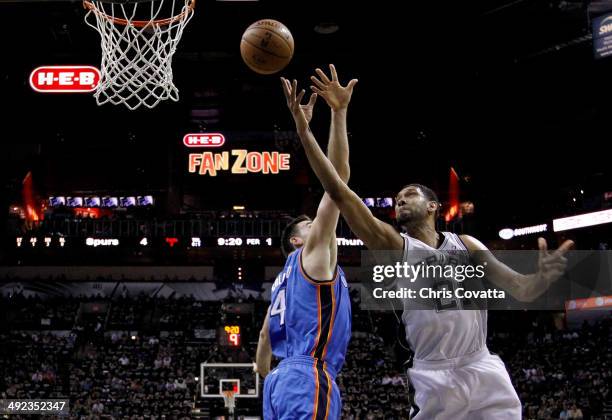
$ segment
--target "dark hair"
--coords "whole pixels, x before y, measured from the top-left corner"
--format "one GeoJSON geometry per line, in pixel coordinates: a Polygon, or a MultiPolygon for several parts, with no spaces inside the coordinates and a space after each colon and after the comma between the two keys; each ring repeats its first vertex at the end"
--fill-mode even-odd
{"type": "Polygon", "coordinates": [[[435,215],[436,219],[440,213],[442,208],[442,204],[439,199],[436,193],[430,188],[422,184],[416,183],[410,183],[412,184],[405,185],[402,190],[409,187],[414,187],[420,189],[427,200],[436,202],[438,205],[435,215]]]}
{"type": "Polygon", "coordinates": [[[414,183],[410,183],[412,184],[405,185],[402,189],[402,190],[407,188],[410,187],[415,187],[421,190],[426,198],[430,201],[434,201],[440,205],[440,201],[437,195],[433,190],[426,186],[422,184],[414,183]]]}
{"type": "Polygon", "coordinates": [[[281,249],[285,257],[295,250],[293,245],[290,240],[296,233],[297,225],[302,222],[312,220],[306,215],[301,215],[288,222],[281,235],[281,249]]]}

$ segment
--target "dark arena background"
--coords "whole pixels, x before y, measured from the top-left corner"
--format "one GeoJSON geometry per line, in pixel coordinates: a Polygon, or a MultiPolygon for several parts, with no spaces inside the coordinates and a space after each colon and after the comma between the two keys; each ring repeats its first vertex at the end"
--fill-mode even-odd
{"type": "MultiPolygon", "coordinates": [[[[437,229],[476,236],[492,250],[538,250],[537,237],[547,238],[551,250],[570,238],[578,250],[608,251],[612,242],[612,161],[610,153],[612,102],[612,58],[601,52],[600,21],[612,13],[612,3],[583,1],[495,0],[470,2],[198,1],[170,65],[180,98],[133,110],[121,105],[97,105],[92,93],[35,92],[29,81],[32,71],[41,66],[101,65],[100,36],[83,21],[87,12],[80,1],[0,1],[2,56],[0,91],[3,104],[0,155],[0,400],[68,400],[69,408],[59,419],[263,419],[263,378],[255,385],[252,368],[222,371],[221,378],[241,380],[249,398],[236,397],[234,414],[229,413],[216,382],[204,385],[203,363],[252,364],[275,278],[284,265],[279,238],[290,218],[304,213],[313,216],[324,191],[308,163],[287,107],[279,76],[295,79],[306,89],[315,70],[335,63],[342,84],[359,78],[348,112],[351,185],[378,218],[393,223],[395,195],[406,184],[418,182],[437,190],[443,205],[437,229]],[[259,75],[244,64],[240,52],[241,35],[250,24],[263,18],[277,19],[289,28],[296,44],[292,60],[281,72],[259,75]],[[229,154],[229,169],[204,172],[191,155],[208,152],[229,154]],[[226,143],[215,149],[186,147],[188,134],[222,135],[226,143]],[[264,174],[259,163],[268,156],[279,169],[264,174]],[[578,215],[582,217],[558,230],[557,221],[578,215]],[[243,166],[234,163],[241,151],[252,153],[243,166]]],[[[524,419],[612,419],[611,299],[591,310],[569,305],[565,311],[489,311],[487,347],[502,357],[521,402],[524,419]]],[[[344,367],[336,379],[342,398],[342,419],[408,419],[413,392],[406,373],[412,355],[404,336],[400,313],[361,310],[358,284],[362,245],[341,217],[337,230],[339,262],[345,270],[352,299],[352,335],[344,367]]],[[[326,146],[331,112],[320,97],[310,127],[322,146],[326,146]]],[[[2,412],[3,418],[29,418],[27,414],[2,412]]]]}

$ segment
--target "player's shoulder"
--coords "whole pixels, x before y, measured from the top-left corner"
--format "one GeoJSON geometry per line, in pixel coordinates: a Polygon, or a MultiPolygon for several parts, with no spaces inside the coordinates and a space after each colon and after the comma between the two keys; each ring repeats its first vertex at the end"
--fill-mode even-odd
{"type": "Polygon", "coordinates": [[[485,251],[489,249],[480,241],[474,237],[470,235],[464,234],[458,235],[454,234],[458,239],[466,248],[469,252],[476,251],[485,251]]]}
{"type": "Polygon", "coordinates": [[[299,249],[294,251],[288,255],[284,265],[282,269],[277,275],[272,285],[272,294],[280,287],[285,285],[290,277],[296,273],[299,272],[299,268],[296,263],[299,249]]]}
{"type": "Polygon", "coordinates": [[[298,264],[299,264],[300,256],[301,252],[303,248],[298,248],[289,254],[286,261],[285,266],[286,270],[289,267],[293,267],[298,264]]]}

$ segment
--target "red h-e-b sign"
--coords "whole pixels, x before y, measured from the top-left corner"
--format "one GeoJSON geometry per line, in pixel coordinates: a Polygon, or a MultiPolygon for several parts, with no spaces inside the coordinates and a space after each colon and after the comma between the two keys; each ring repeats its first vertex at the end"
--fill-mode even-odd
{"type": "Polygon", "coordinates": [[[100,81],[101,77],[100,71],[96,67],[90,66],[42,66],[33,70],[30,76],[30,84],[33,90],[44,93],[54,93],[61,92],[65,93],[76,92],[90,92],[96,89],[100,81]]]}
{"type": "Polygon", "coordinates": [[[225,143],[225,138],[223,134],[219,133],[203,133],[195,134],[186,134],[183,139],[184,145],[190,148],[220,147],[225,143]]]}

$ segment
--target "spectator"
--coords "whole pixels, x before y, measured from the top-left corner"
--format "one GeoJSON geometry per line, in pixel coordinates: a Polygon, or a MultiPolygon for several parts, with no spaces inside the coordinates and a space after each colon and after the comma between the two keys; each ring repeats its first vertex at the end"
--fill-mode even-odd
{"type": "MultiPolygon", "coordinates": [[[[194,338],[193,331],[196,327],[214,330],[221,324],[218,301],[195,306],[193,297],[177,299],[154,299],[143,296],[128,297],[114,302],[100,332],[110,328],[112,334],[99,334],[100,342],[92,341],[91,329],[73,329],[70,335],[57,336],[36,326],[41,314],[53,313],[53,323],[64,322],[71,327],[78,324],[79,300],[59,299],[55,301],[5,302],[0,307],[17,331],[0,331],[0,391],[6,398],[70,397],[72,418],[133,418],[148,417],[188,418],[194,400],[199,391],[197,378],[201,361],[220,362],[252,360],[255,348],[247,339],[240,348],[218,346],[204,339],[194,338]],[[168,336],[160,336],[158,317],[168,314],[170,320],[168,336]],[[118,331],[132,313],[134,325],[121,331],[137,331],[138,341],[118,331]],[[28,324],[31,334],[20,330],[28,324]]],[[[609,400],[612,375],[610,354],[600,351],[609,347],[611,336],[609,319],[573,330],[558,331],[542,320],[537,313],[492,313],[488,346],[494,351],[501,353],[523,403],[525,418],[591,419],[603,414],[603,402],[609,400]]],[[[344,367],[336,378],[344,401],[342,418],[360,420],[367,418],[395,420],[406,418],[410,410],[402,362],[408,357],[398,352],[396,323],[392,315],[356,310],[353,317],[353,334],[344,367]]],[[[267,305],[255,302],[257,315],[253,325],[261,324],[267,305]]]]}
{"type": "Polygon", "coordinates": [[[582,420],[583,418],[583,414],[580,408],[577,408],[577,407],[574,403],[568,413],[568,418],[571,419],[582,420]]]}
{"type": "Polygon", "coordinates": [[[93,404],[91,409],[93,414],[102,414],[104,410],[104,405],[100,402],[98,401],[93,404]]]}

